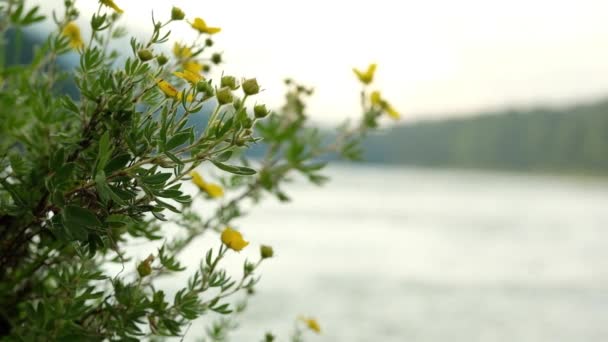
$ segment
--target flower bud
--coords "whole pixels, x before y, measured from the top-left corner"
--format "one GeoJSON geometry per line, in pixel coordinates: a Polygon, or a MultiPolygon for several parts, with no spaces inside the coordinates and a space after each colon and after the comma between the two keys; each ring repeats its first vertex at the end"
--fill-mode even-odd
{"type": "Polygon", "coordinates": [[[162,54],[158,56],[157,57],[157,63],[161,66],[167,63],[168,62],[168,58],[164,55],[162,54]]]}
{"type": "Polygon", "coordinates": [[[221,105],[227,104],[232,102],[233,100],[233,95],[231,89],[227,87],[223,87],[216,91],[216,96],[219,103],[221,105]]]}
{"type": "Polygon", "coordinates": [[[242,86],[243,90],[246,95],[254,95],[258,93],[259,93],[259,86],[256,79],[254,78],[250,78],[252,79],[247,79],[243,81],[242,86]]]}
{"type": "Polygon", "coordinates": [[[208,73],[211,69],[210,65],[206,64],[204,64],[202,70],[203,72],[208,73]]]}
{"type": "Polygon", "coordinates": [[[204,81],[201,81],[197,83],[197,90],[206,94],[207,95],[212,95],[214,90],[213,88],[208,82],[204,81]]]}
{"type": "Polygon", "coordinates": [[[205,46],[209,47],[213,46],[214,43],[212,39],[211,38],[207,38],[205,41],[205,46]]]}
{"type": "Polygon", "coordinates": [[[214,53],[211,57],[211,61],[215,64],[220,64],[222,62],[222,58],[221,54],[217,53],[214,53]]]}
{"type": "Polygon", "coordinates": [[[274,342],[276,337],[271,333],[269,332],[268,331],[265,335],[263,342],[274,342]]]}
{"type": "Polygon", "coordinates": [[[273,257],[274,253],[273,248],[270,246],[265,245],[261,245],[260,250],[261,258],[264,259],[273,257]]]}
{"type": "Polygon", "coordinates": [[[140,277],[142,278],[151,274],[152,272],[151,264],[154,259],[154,257],[151,253],[147,258],[138,265],[137,270],[140,277]]]}
{"type": "Polygon", "coordinates": [[[233,90],[237,89],[238,87],[235,77],[231,76],[223,76],[221,80],[221,87],[228,87],[233,90]]]}
{"type": "Polygon", "coordinates": [[[104,23],[106,18],[106,15],[105,14],[100,16],[95,14],[94,13],[91,19],[91,26],[93,31],[97,31],[104,23]]]}
{"type": "Polygon", "coordinates": [[[241,123],[243,127],[248,129],[252,127],[253,125],[253,120],[251,118],[247,117],[243,119],[241,123]]]}
{"type": "Polygon", "coordinates": [[[255,264],[254,264],[250,262],[246,261],[244,265],[244,274],[251,274],[255,269],[255,264]]]}
{"type": "Polygon", "coordinates": [[[267,110],[265,105],[263,104],[259,104],[261,105],[255,105],[254,108],[254,114],[256,118],[263,118],[267,116],[268,114],[268,110],[267,110]]]}
{"type": "Polygon", "coordinates": [[[154,57],[151,51],[147,49],[142,49],[138,51],[137,54],[140,59],[141,60],[145,62],[146,61],[148,61],[154,58],[154,57]]]}
{"type": "Polygon", "coordinates": [[[235,110],[239,110],[243,108],[243,102],[240,98],[236,98],[236,96],[233,101],[233,108],[234,106],[235,110]]]}
{"type": "Polygon", "coordinates": [[[173,7],[171,11],[171,19],[176,21],[183,20],[185,17],[185,13],[181,9],[177,7],[173,7]]]}

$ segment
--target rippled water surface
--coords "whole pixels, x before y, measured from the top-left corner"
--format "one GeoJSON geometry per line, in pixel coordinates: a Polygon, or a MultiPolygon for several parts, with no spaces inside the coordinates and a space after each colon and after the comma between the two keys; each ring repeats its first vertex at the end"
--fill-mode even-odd
{"type": "MultiPolygon", "coordinates": [[[[241,326],[232,336],[232,341],[260,341],[266,329],[272,330],[285,341],[297,316],[303,314],[317,316],[323,330],[321,336],[309,336],[312,341],[608,341],[608,182],[601,180],[399,168],[337,167],[329,171],[332,181],[322,189],[296,182],[288,193],[295,201],[286,205],[269,199],[238,224],[251,242],[275,245],[276,257],[262,267],[263,277],[246,313],[239,318],[241,326]]],[[[201,242],[183,256],[196,265],[208,244],[201,242]]],[[[204,328],[205,322],[198,322],[191,327],[186,340],[193,340],[204,328]]],[[[231,257],[232,264],[258,253],[256,247],[231,257]]]]}

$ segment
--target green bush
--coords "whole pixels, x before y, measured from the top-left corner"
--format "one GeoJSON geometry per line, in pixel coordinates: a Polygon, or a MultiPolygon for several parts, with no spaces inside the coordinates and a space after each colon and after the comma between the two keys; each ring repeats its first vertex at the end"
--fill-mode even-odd
{"type": "MultiPolygon", "coordinates": [[[[254,101],[260,89],[256,79],[239,79],[226,75],[217,80],[207,78],[211,68],[222,62],[221,54],[212,52],[213,38],[221,29],[207,25],[201,18],[189,18],[178,8],[154,18],[149,41],[130,39],[131,53],[126,57],[113,50],[111,41],[126,36],[127,30],[118,24],[122,11],[113,1],[101,0],[98,11],[90,18],[91,37],[84,40],[75,21],[79,14],[73,1],[66,0],[62,13],[53,14],[54,28],[42,44],[35,47],[32,60],[24,64],[0,65],[0,336],[7,340],[135,340],[157,336],[183,336],[192,320],[213,313],[207,333],[210,340],[222,340],[230,329],[233,316],[244,309],[243,300],[253,294],[261,264],[274,255],[272,247],[247,241],[239,230],[231,228],[235,219],[244,215],[243,205],[251,206],[270,193],[282,201],[288,200],[283,186],[297,173],[318,185],[327,180],[321,173],[328,155],[337,154],[353,160],[360,156],[359,142],[383,113],[397,114],[378,93],[368,91],[375,65],[365,72],[355,71],[364,85],[361,95],[363,113],[361,121],[340,126],[330,142],[318,129],[308,126],[305,101],[313,90],[287,79],[286,104],[274,113],[254,101]],[[157,285],[157,280],[184,271],[178,255],[199,238],[217,240],[217,247],[202,253],[200,266],[171,298],[157,285]],[[259,260],[244,261],[240,278],[229,275],[222,266],[223,256],[245,248],[260,248],[259,260]],[[171,25],[189,25],[200,34],[194,42],[173,44],[172,55],[166,47],[171,25]],[[159,247],[143,260],[133,259],[134,244],[157,239],[159,247]],[[74,68],[62,68],[57,59],[66,54],[78,55],[79,61],[74,68]],[[215,168],[220,176],[212,183],[201,175],[201,165],[215,168]],[[264,157],[253,160],[245,152],[253,146],[264,149],[264,157]],[[206,216],[195,209],[202,204],[213,211],[206,216]],[[177,232],[168,238],[166,224],[176,227],[177,232]],[[109,272],[111,263],[120,265],[121,272],[109,272]],[[192,181],[197,192],[188,191],[184,183],[192,181]],[[66,85],[77,90],[74,97],[65,92],[66,85]]],[[[6,49],[8,31],[18,40],[27,26],[45,20],[36,7],[26,6],[23,0],[0,0],[1,56],[21,52],[6,49]]],[[[319,333],[319,324],[312,318],[301,318],[292,339],[301,340],[305,328],[319,333]]],[[[269,332],[263,338],[269,342],[274,338],[269,332]]]]}

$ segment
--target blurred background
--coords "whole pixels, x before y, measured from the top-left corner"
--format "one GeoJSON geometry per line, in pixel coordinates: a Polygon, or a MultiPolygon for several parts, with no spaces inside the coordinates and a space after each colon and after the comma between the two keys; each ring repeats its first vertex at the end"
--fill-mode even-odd
{"type": "MultiPolygon", "coordinates": [[[[348,1],[198,1],[122,0],[125,24],[138,36],[148,36],[151,12],[166,19],[173,5],[182,7],[190,19],[200,15],[211,25],[224,28],[215,38],[227,62],[216,72],[257,78],[264,89],[259,100],[276,108],[282,103],[283,80],[286,76],[316,87],[309,114],[315,123],[326,128],[359,115],[359,85],[350,67],[365,68],[371,61],[379,64],[374,85],[403,115],[399,123],[388,122],[364,143],[366,162],[358,164],[336,164],[327,171],[333,180],[321,189],[296,180],[288,194],[294,201],[286,205],[269,199],[238,222],[248,240],[273,245],[277,256],[265,265],[259,288],[232,339],[236,341],[259,341],[267,329],[287,337],[298,315],[314,316],[324,332],[311,341],[608,341],[608,230],[608,26],[605,19],[608,2],[601,0],[514,0],[348,1]]],[[[185,42],[195,34],[185,21],[172,27],[174,35],[185,42]]],[[[202,241],[183,258],[196,266],[209,242],[202,241]]],[[[194,341],[210,322],[197,320],[185,339],[194,341]]],[[[97,1],[78,1],[85,19],[97,8],[97,1]]],[[[253,248],[233,257],[234,265],[258,252],[253,248]]],[[[48,14],[62,1],[38,1],[48,14]]],[[[181,280],[169,279],[164,284],[169,288],[181,280]]],[[[83,37],[91,30],[83,18],[83,37]]]]}

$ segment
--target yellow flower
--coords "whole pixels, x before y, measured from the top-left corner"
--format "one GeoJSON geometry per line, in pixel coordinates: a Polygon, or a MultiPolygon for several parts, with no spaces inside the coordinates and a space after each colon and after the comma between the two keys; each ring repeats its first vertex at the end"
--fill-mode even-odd
{"type": "Polygon", "coordinates": [[[188,60],[183,63],[183,66],[184,70],[187,70],[194,73],[200,73],[203,69],[203,65],[198,62],[195,60],[188,60]]]}
{"type": "Polygon", "coordinates": [[[375,63],[371,63],[373,64],[370,64],[365,72],[359,70],[353,67],[353,71],[362,83],[366,84],[370,84],[373,80],[374,74],[377,66],[375,63]]]}
{"type": "Polygon", "coordinates": [[[173,87],[170,83],[162,79],[156,79],[157,85],[160,89],[166,96],[174,98],[179,99],[180,94],[177,89],[173,87]]]}
{"type": "Polygon", "coordinates": [[[371,103],[374,105],[381,105],[383,101],[381,97],[381,95],[379,91],[373,91],[370,96],[371,103]]]}
{"type": "Polygon", "coordinates": [[[117,12],[118,13],[123,13],[124,11],[115,4],[113,0],[99,0],[100,3],[106,6],[111,8],[117,12]]]}
{"type": "Polygon", "coordinates": [[[198,73],[193,72],[189,70],[185,70],[182,72],[174,72],[173,74],[183,79],[184,79],[193,84],[195,84],[202,80],[203,80],[203,76],[198,73]]]}
{"type": "Polygon", "coordinates": [[[385,100],[382,97],[379,91],[373,91],[370,95],[370,101],[373,106],[378,106],[389,115],[392,119],[397,120],[400,118],[400,114],[385,100]]]}
{"type": "Polygon", "coordinates": [[[221,234],[221,240],[227,247],[236,251],[240,251],[250,243],[246,241],[242,237],[241,233],[227,226],[221,234]]]}
{"type": "Polygon", "coordinates": [[[321,333],[321,330],[320,326],[316,320],[317,319],[315,319],[311,317],[308,318],[304,317],[300,317],[300,321],[301,320],[306,324],[309,329],[319,334],[321,333]]]}
{"type": "Polygon", "coordinates": [[[197,17],[198,18],[195,18],[193,23],[191,23],[192,28],[196,29],[200,33],[204,33],[212,35],[221,31],[221,28],[217,27],[211,27],[207,26],[206,22],[201,18],[197,17]]]}
{"type": "Polygon", "coordinates": [[[192,170],[191,175],[193,183],[199,187],[203,191],[207,193],[210,197],[215,198],[222,197],[224,194],[223,188],[219,185],[212,183],[207,183],[198,172],[192,170]]]}
{"type": "Polygon", "coordinates": [[[392,118],[395,120],[398,120],[400,117],[400,113],[395,110],[392,106],[388,105],[387,106],[385,109],[386,113],[392,118]]]}
{"type": "MultiPolygon", "coordinates": [[[[187,98],[186,96],[186,101],[188,102],[192,102],[194,98],[195,97],[191,94],[188,94],[187,98]]],[[[177,96],[178,101],[179,100],[182,100],[183,97],[182,92],[179,92],[177,96]]]]}
{"type": "Polygon", "coordinates": [[[193,54],[190,48],[186,46],[179,43],[175,42],[173,48],[173,53],[176,58],[180,59],[184,59],[189,57],[193,54]]]}
{"type": "Polygon", "coordinates": [[[77,26],[75,22],[70,22],[64,27],[61,34],[69,39],[69,44],[72,48],[76,49],[81,48],[84,46],[84,42],[83,42],[79,27],[77,26]]]}

